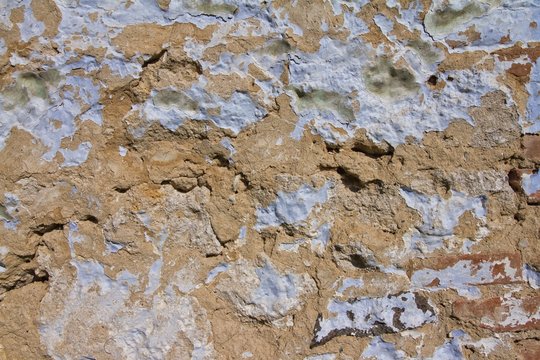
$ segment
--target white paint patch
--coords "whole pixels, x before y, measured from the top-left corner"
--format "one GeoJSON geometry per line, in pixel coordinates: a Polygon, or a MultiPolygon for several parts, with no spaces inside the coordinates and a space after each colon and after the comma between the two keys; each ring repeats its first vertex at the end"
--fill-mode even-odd
{"type": "Polygon", "coordinates": [[[368,336],[376,332],[398,332],[419,327],[425,324],[436,321],[436,316],[432,306],[428,305],[425,298],[426,306],[423,310],[418,304],[420,295],[410,292],[378,298],[361,298],[344,301],[332,299],[327,307],[331,316],[327,318],[319,318],[313,342],[320,344],[324,343],[333,337],[333,333],[337,331],[358,336],[368,336]]]}
{"type": "Polygon", "coordinates": [[[34,16],[30,5],[31,1],[26,1],[26,5],[24,11],[24,19],[22,23],[18,24],[21,40],[24,42],[28,42],[32,38],[40,35],[45,31],[45,26],[43,22],[37,20],[34,16]]]}
{"type": "MultiPolygon", "coordinates": [[[[405,199],[407,206],[418,211],[422,217],[422,223],[412,230],[405,234],[403,238],[407,247],[407,251],[412,251],[422,253],[429,253],[444,246],[445,241],[454,238],[453,230],[459,224],[459,218],[467,211],[471,211],[474,216],[484,224],[486,223],[486,197],[482,196],[470,197],[460,192],[452,191],[450,199],[444,199],[438,195],[430,196],[419,193],[411,190],[401,189],[400,194],[405,199]]],[[[483,234],[486,232],[481,229],[476,233],[483,234]]]]}
{"type": "Polygon", "coordinates": [[[464,360],[465,358],[462,350],[462,346],[474,347],[480,351],[485,357],[494,351],[496,347],[503,344],[502,340],[492,337],[488,338],[484,338],[474,341],[468,334],[461,330],[454,330],[449,335],[449,339],[441,345],[436,348],[430,357],[420,356],[421,346],[417,348],[418,354],[414,357],[409,357],[404,351],[396,349],[395,344],[383,340],[379,337],[375,337],[361,355],[361,359],[392,360],[411,360],[415,359],[438,360],[464,360]]]}
{"type": "Polygon", "coordinates": [[[59,152],[64,156],[64,161],[61,167],[71,167],[78,166],[85,162],[93,145],[89,142],[84,142],[80,144],[76,150],[60,149],[59,152]]]}
{"type": "Polygon", "coordinates": [[[205,284],[209,284],[214,281],[215,278],[221,273],[227,271],[230,267],[230,265],[226,263],[221,263],[215,267],[209,272],[206,281],[205,279],[205,284]]]}
{"type": "Polygon", "coordinates": [[[306,239],[298,239],[291,243],[283,243],[279,244],[278,249],[278,250],[283,251],[289,252],[293,252],[297,253],[299,250],[300,246],[306,243],[306,239]]]}
{"type": "Polygon", "coordinates": [[[119,154],[121,157],[125,157],[127,155],[128,151],[128,149],[122,146],[119,146],[119,154]]]}
{"type": "Polygon", "coordinates": [[[0,219],[4,224],[4,228],[11,230],[16,230],[17,225],[19,224],[19,220],[16,217],[20,201],[16,195],[11,193],[4,193],[4,200],[3,204],[0,204],[0,219]]]}
{"type": "Polygon", "coordinates": [[[236,150],[232,143],[230,138],[226,137],[220,141],[220,143],[223,147],[229,151],[228,161],[232,161],[232,157],[236,152],[236,150]]]}
{"type": "Polygon", "coordinates": [[[402,360],[408,358],[404,352],[400,350],[397,350],[394,344],[385,341],[381,339],[382,338],[378,336],[373,339],[361,354],[361,359],[391,360],[402,360]]]}
{"type": "Polygon", "coordinates": [[[0,109],[3,113],[3,120],[0,124],[0,150],[4,146],[12,128],[16,127],[25,130],[41,141],[48,150],[43,156],[44,160],[51,161],[57,153],[61,152],[66,160],[63,166],[76,166],[84,162],[92,145],[88,142],[81,143],[78,150],[61,149],[61,143],[63,139],[72,137],[77,129],[76,120],[79,116],[82,120],[89,119],[101,125],[101,105],[99,105],[99,87],[93,84],[92,80],[77,76],[64,76],[63,71],[50,70],[43,73],[15,73],[15,82],[0,95],[0,109]]]}
{"type": "Polygon", "coordinates": [[[211,334],[210,325],[206,318],[206,312],[193,297],[177,295],[170,286],[162,292],[157,292],[161,270],[162,260],[157,260],[148,271],[148,284],[145,292],[148,301],[130,301],[132,294],[141,291],[141,284],[136,276],[126,271],[121,271],[113,278],[106,275],[104,266],[95,260],[79,260],[76,255],[74,244],[83,240],[76,223],[71,222],[69,226],[68,239],[72,256],[71,264],[76,270],[76,278],[73,282],[65,269],[55,270],[49,290],[42,302],[40,335],[49,355],[55,358],[81,358],[99,356],[93,354],[116,353],[127,359],[151,359],[156,360],[166,358],[173,345],[186,349],[193,347],[191,354],[192,359],[214,359],[214,348],[209,340],[211,334]],[[97,340],[95,330],[98,326],[103,337],[97,340]],[[56,305],[61,302],[61,308],[56,305]]]}
{"type": "Polygon", "coordinates": [[[317,229],[317,234],[311,241],[311,250],[315,252],[319,255],[323,254],[330,240],[330,230],[331,228],[330,224],[326,223],[322,225],[317,229]]]}
{"type": "Polygon", "coordinates": [[[458,338],[452,338],[439,347],[434,350],[433,356],[426,360],[465,360],[465,358],[462,351],[460,342],[458,338]]]}
{"type": "Polygon", "coordinates": [[[537,26],[533,28],[529,25],[540,18],[540,5],[537,0],[483,0],[479,1],[473,0],[463,0],[447,2],[443,0],[435,0],[426,15],[425,24],[426,31],[437,41],[450,40],[459,41],[467,40],[466,36],[461,34],[471,27],[480,34],[479,39],[475,40],[469,45],[465,47],[453,49],[449,46],[448,51],[460,51],[481,50],[492,51],[505,46],[501,44],[501,38],[508,36],[512,43],[520,41],[526,43],[540,40],[540,30],[537,26]],[[437,23],[437,13],[441,14],[447,18],[442,25],[437,23]]]}
{"type": "Polygon", "coordinates": [[[300,309],[303,304],[302,296],[315,290],[315,282],[307,274],[281,273],[271,264],[270,260],[266,259],[262,267],[254,267],[245,260],[241,260],[232,265],[227,272],[228,277],[223,279],[218,283],[217,288],[238,310],[242,315],[254,318],[273,321],[286,317],[289,313],[300,309]]]}
{"type": "Polygon", "coordinates": [[[152,90],[150,97],[144,104],[134,106],[132,111],[138,111],[148,122],[158,122],[167,129],[174,131],[187,120],[204,120],[211,121],[218,127],[231,130],[236,135],[244,128],[260,120],[266,115],[266,111],[253,101],[251,97],[245,93],[236,91],[228,99],[224,99],[214,94],[208,92],[203,88],[204,80],[201,80],[201,84],[194,85],[189,89],[183,92],[177,92],[173,90],[152,90]],[[165,91],[174,99],[164,102],[165,91]]]}
{"type": "Polygon", "coordinates": [[[472,299],[480,298],[481,292],[475,285],[489,284],[495,282],[499,279],[507,277],[509,281],[519,281],[521,278],[518,273],[518,269],[513,268],[509,258],[489,262],[485,261],[475,263],[470,260],[461,260],[449,267],[440,270],[428,269],[421,269],[414,272],[411,277],[411,283],[415,288],[432,291],[436,291],[448,289],[453,289],[457,291],[459,295],[472,299]],[[502,270],[497,268],[502,267],[502,270]]]}
{"type": "Polygon", "coordinates": [[[525,122],[526,123],[522,123],[522,128],[524,133],[540,133],[540,57],[533,65],[530,77],[530,81],[526,86],[529,96],[527,106],[527,118],[525,122]]]}
{"type": "Polygon", "coordinates": [[[532,174],[523,174],[522,177],[522,187],[526,195],[532,195],[539,191],[540,191],[540,171],[537,172],[532,174]]]}
{"type": "Polygon", "coordinates": [[[329,196],[329,191],[332,186],[331,182],[326,182],[319,190],[308,185],[302,185],[297,191],[289,193],[279,192],[276,201],[272,203],[266,208],[257,208],[256,214],[257,218],[257,222],[255,228],[258,230],[273,226],[278,226],[282,224],[298,224],[306,220],[315,206],[323,203],[327,201],[329,196]]]}
{"type": "Polygon", "coordinates": [[[111,241],[105,241],[106,250],[105,253],[107,254],[116,253],[125,247],[123,244],[111,241]]]}
{"type": "Polygon", "coordinates": [[[7,249],[6,247],[0,247],[0,273],[5,272],[7,269],[5,265],[2,261],[2,259],[7,253],[7,249]],[[6,252],[6,253],[4,253],[4,249],[6,252]]]}
{"type": "Polygon", "coordinates": [[[6,54],[7,50],[8,50],[5,44],[5,40],[2,38],[0,38],[0,56],[4,56],[2,55],[6,54]]]}
{"type": "MultiPolygon", "coordinates": [[[[344,141],[353,136],[357,129],[364,128],[373,140],[379,142],[384,140],[394,146],[403,143],[408,136],[421,140],[425,131],[442,131],[455,119],[464,119],[472,123],[467,108],[481,105],[481,97],[488,92],[502,87],[496,80],[496,75],[490,72],[474,72],[470,70],[449,71],[447,76],[452,76],[454,80],[438,92],[431,89],[423,82],[432,74],[430,65],[412,49],[404,47],[395,54],[395,62],[404,56],[410,65],[405,68],[411,75],[402,89],[393,84],[386,87],[384,92],[392,92],[390,96],[374,93],[369,88],[364,75],[367,69],[385,61],[394,62],[392,56],[379,54],[376,49],[356,38],[346,43],[324,37],[321,42],[319,51],[315,54],[297,53],[290,64],[290,84],[307,94],[321,92],[338,95],[342,98],[336,103],[325,103],[313,104],[309,107],[303,107],[294,93],[288,91],[294,111],[300,119],[291,135],[295,140],[301,137],[305,127],[309,126],[313,133],[321,135],[327,142],[335,143],[344,141]],[[361,105],[358,111],[353,109],[352,101],[356,101],[361,105]]],[[[374,75],[382,81],[386,75],[384,72],[374,75]]],[[[386,28],[388,23],[380,25],[386,28]]]]}
{"type": "Polygon", "coordinates": [[[523,270],[524,276],[526,279],[528,283],[532,288],[537,290],[540,289],[540,271],[538,271],[531,266],[529,265],[525,265],[523,270]]]}
{"type": "Polygon", "coordinates": [[[334,360],[336,359],[336,355],[331,353],[327,353],[325,354],[321,354],[308,356],[303,359],[305,360],[334,360]]]}
{"type": "Polygon", "coordinates": [[[360,278],[356,279],[350,278],[346,278],[342,281],[341,285],[336,292],[336,296],[342,297],[343,296],[345,291],[350,288],[362,288],[364,285],[364,281],[360,278]]]}

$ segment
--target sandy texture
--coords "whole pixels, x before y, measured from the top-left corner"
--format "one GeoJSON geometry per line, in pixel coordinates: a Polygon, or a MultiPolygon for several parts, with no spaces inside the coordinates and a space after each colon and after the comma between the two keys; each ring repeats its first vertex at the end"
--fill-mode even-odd
{"type": "Polygon", "coordinates": [[[296,0],[292,1],[210,0],[0,0],[0,359],[320,359],[537,359],[540,352],[540,172],[540,3],[535,0],[296,0]]]}

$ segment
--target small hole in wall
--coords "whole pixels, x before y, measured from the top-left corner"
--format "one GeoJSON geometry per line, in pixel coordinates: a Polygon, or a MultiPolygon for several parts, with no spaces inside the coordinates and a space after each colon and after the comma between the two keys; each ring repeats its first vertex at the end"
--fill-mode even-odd
{"type": "Polygon", "coordinates": [[[438,77],[435,75],[431,75],[428,79],[427,81],[429,84],[434,86],[437,85],[438,81],[438,77]]]}
{"type": "Polygon", "coordinates": [[[359,254],[351,254],[350,257],[350,261],[352,265],[358,268],[369,268],[370,266],[366,258],[359,254]]]}

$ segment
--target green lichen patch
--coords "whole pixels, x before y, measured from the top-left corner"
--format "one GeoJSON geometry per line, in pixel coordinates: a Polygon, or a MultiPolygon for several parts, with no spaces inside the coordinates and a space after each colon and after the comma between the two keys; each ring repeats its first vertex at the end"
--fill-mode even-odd
{"type": "Polygon", "coordinates": [[[2,218],[8,221],[12,221],[15,219],[10,215],[9,215],[6,208],[1,204],[0,205],[0,218],[2,218]]]}
{"type": "Polygon", "coordinates": [[[308,92],[304,92],[298,89],[293,89],[298,97],[297,104],[298,108],[300,111],[312,108],[323,110],[328,110],[337,113],[344,119],[349,122],[351,122],[355,119],[354,112],[347,98],[337,93],[321,90],[315,90],[308,92]]]}
{"type": "Polygon", "coordinates": [[[413,74],[407,68],[397,68],[387,59],[380,59],[382,60],[373,65],[366,68],[363,75],[366,86],[369,91],[382,97],[395,98],[402,98],[414,93],[420,88],[413,74]]]}
{"type": "Polygon", "coordinates": [[[284,40],[277,40],[269,42],[265,47],[264,46],[261,50],[262,53],[277,56],[290,52],[292,48],[290,44],[286,41],[284,40]]]}
{"type": "Polygon", "coordinates": [[[440,55],[431,44],[419,39],[408,41],[407,46],[414,50],[414,51],[429,63],[434,63],[440,60],[440,55]]]}
{"type": "Polygon", "coordinates": [[[191,99],[183,93],[174,90],[168,89],[159,91],[154,97],[153,100],[154,105],[161,108],[177,108],[186,110],[193,111],[197,110],[198,106],[197,102],[191,99]]]}
{"type": "Polygon", "coordinates": [[[18,75],[14,84],[6,88],[3,93],[6,100],[4,107],[7,110],[20,106],[26,105],[32,98],[49,99],[49,86],[57,86],[61,80],[61,74],[56,70],[47,70],[49,71],[37,72],[25,72],[18,75]]]}
{"type": "Polygon", "coordinates": [[[459,8],[454,5],[444,2],[438,6],[433,6],[427,14],[426,13],[425,22],[426,29],[431,35],[446,34],[452,32],[454,28],[475,18],[487,12],[489,5],[481,1],[470,1],[459,8]]]}
{"type": "Polygon", "coordinates": [[[204,14],[211,15],[230,15],[235,13],[238,9],[235,5],[227,4],[222,1],[208,0],[198,0],[186,2],[186,6],[191,9],[196,10],[204,14]]]}

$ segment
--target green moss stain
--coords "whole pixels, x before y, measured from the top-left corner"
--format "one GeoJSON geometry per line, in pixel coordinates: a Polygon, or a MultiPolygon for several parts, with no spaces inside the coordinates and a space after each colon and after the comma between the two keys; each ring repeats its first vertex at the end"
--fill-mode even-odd
{"type": "Polygon", "coordinates": [[[337,113],[344,119],[351,123],[355,119],[354,112],[350,105],[348,100],[344,96],[337,93],[321,90],[315,90],[307,93],[297,89],[293,89],[298,97],[297,104],[298,108],[300,111],[312,108],[327,110],[337,113]]]}
{"type": "Polygon", "coordinates": [[[198,104],[183,93],[173,90],[168,89],[166,90],[161,90],[154,96],[153,101],[154,105],[163,108],[177,108],[192,111],[198,110],[198,104]]]}
{"type": "Polygon", "coordinates": [[[4,107],[7,110],[26,105],[32,98],[49,99],[49,87],[54,87],[58,86],[62,78],[60,74],[57,70],[50,70],[36,73],[32,72],[27,72],[19,74],[16,79],[15,83],[4,90],[3,94],[6,100],[4,107]]]}
{"type": "Polygon", "coordinates": [[[434,63],[440,60],[441,56],[440,55],[431,44],[422,40],[417,39],[417,40],[408,41],[407,46],[414,50],[414,51],[429,63],[434,63]]]}
{"type": "Polygon", "coordinates": [[[15,219],[12,216],[7,213],[7,209],[1,204],[0,205],[0,218],[2,218],[8,221],[12,221],[15,219]]]}
{"type": "Polygon", "coordinates": [[[363,75],[366,86],[369,91],[383,97],[396,98],[401,98],[416,92],[420,88],[413,74],[408,70],[404,68],[397,68],[386,59],[382,59],[377,63],[369,67],[365,70],[363,75]]]}
{"type": "MultiPolygon", "coordinates": [[[[433,6],[427,14],[426,13],[425,22],[426,29],[431,35],[447,34],[453,32],[454,28],[469,21],[475,17],[482,15],[488,11],[490,4],[482,1],[470,1],[459,8],[457,8],[444,1],[440,6],[433,6]]],[[[495,1],[491,0],[490,3],[495,3],[495,1]]]]}
{"type": "Polygon", "coordinates": [[[229,15],[233,14],[237,11],[237,7],[233,5],[225,3],[221,1],[207,0],[198,0],[194,1],[189,1],[185,3],[186,7],[192,10],[196,10],[204,14],[211,15],[229,15]]]}
{"type": "Polygon", "coordinates": [[[292,48],[290,44],[286,41],[282,40],[277,40],[269,42],[265,47],[264,46],[261,50],[262,53],[277,56],[290,52],[292,48]]]}

